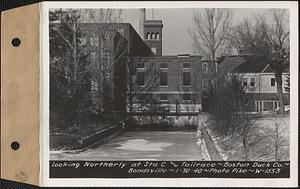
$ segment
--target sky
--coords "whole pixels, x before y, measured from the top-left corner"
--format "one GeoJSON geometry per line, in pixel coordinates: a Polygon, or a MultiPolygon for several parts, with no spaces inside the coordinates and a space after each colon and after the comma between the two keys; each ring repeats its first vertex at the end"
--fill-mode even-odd
{"type": "MultiPolygon", "coordinates": [[[[154,9],[154,19],[158,20],[162,20],[163,24],[163,55],[174,55],[187,53],[192,55],[193,53],[190,36],[188,30],[193,27],[193,13],[198,11],[202,11],[205,9],[195,9],[187,8],[177,9],[171,8],[169,9],[154,9]]],[[[239,9],[233,9],[233,25],[240,23],[243,19],[248,17],[251,18],[254,14],[267,13],[267,9],[251,9],[241,8],[239,9]]],[[[130,23],[134,27],[137,32],[139,31],[139,9],[123,9],[124,22],[130,23]]],[[[152,18],[152,9],[146,9],[146,19],[151,20],[152,18]]]]}

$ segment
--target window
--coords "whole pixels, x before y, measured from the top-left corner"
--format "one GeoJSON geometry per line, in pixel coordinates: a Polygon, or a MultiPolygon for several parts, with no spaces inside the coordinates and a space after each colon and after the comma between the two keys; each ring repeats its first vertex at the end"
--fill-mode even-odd
{"type": "Polygon", "coordinates": [[[103,55],[103,63],[105,67],[108,67],[110,63],[110,54],[108,50],[105,50],[104,54],[103,55]]]}
{"type": "Polygon", "coordinates": [[[183,68],[191,68],[191,64],[189,63],[183,63],[183,68]]]}
{"type": "Polygon", "coordinates": [[[122,27],[118,27],[117,30],[120,34],[122,37],[124,34],[124,28],[122,27]]]}
{"type": "Polygon", "coordinates": [[[250,78],[250,86],[253,87],[255,86],[255,78],[250,78]]]}
{"type": "Polygon", "coordinates": [[[168,63],[160,63],[160,68],[168,68],[168,63]]]}
{"type": "Polygon", "coordinates": [[[148,31],[146,38],[147,39],[151,39],[151,35],[148,31]]]}
{"type": "Polygon", "coordinates": [[[93,46],[98,46],[99,42],[97,41],[99,41],[98,37],[91,37],[90,40],[90,45],[93,46]]]}
{"type": "Polygon", "coordinates": [[[145,84],[145,73],[142,71],[138,71],[137,74],[137,85],[140,86],[144,86],[145,84]]]}
{"type": "Polygon", "coordinates": [[[90,45],[93,46],[94,46],[94,38],[92,36],[90,39],[90,45]]]}
{"type": "Polygon", "coordinates": [[[166,71],[161,71],[160,74],[160,85],[163,86],[167,86],[168,84],[168,76],[166,71]]]}
{"type": "Polygon", "coordinates": [[[159,98],[160,96],[160,101],[167,102],[168,100],[168,95],[166,94],[160,94],[159,98]]]}
{"type": "Polygon", "coordinates": [[[190,101],[191,99],[191,94],[187,93],[184,93],[183,96],[183,100],[186,101],[190,101]]]}
{"type": "Polygon", "coordinates": [[[249,105],[249,97],[245,97],[244,101],[244,105],[249,105]]]}
{"type": "Polygon", "coordinates": [[[207,63],[203,63],[202,66],[202,72],[204,73],[208,73],[208,64],[207,63]]]}
{"type": "Polygon", "coordinates": [[[207,90],[208,88],[208,80],[206,79],[202,79],[202,88],[203,90],[207,90]]]}
{"type": "Polygon", "coordinates": [[[91,58],[94,62],[96,59],[96,53],[91,53],[91,58]]]}
{"type": "Polygon", "coordinates": [[[137,64],[137,68],[144,68],[145,67],[144,62],[140,62],[137,64]]]}
{"type": "Polygon", "coordinates": [[[157,51],[156,53],[156,49],[157,48],[153,47],[151,49],[154,54],[156,55],[157,51]]]}
{"type": "Polygon", "coordinates": [[[104,36],[104,37],[108,42],[110,37],[108,31],[105,31],[104,36]]]}
{"type": "Polygon", "coordinates": [[[152,39],[155,39],[155,33],[152,33],[152,39]]]}
{"type": "Polygon", "coordinates": [[[109,73],[105,73],[105,79],[108,80],[109,80],[110,74],[109,73]]]}
{"type": "Polygon", "coordinates": [[[190,86],[190,74],[191,76],[190,72],[183,72],[183,85],[186,86],[190,86]]]}
{"type": "Polygon", "coordinates": [[[243,78],[242,86],[243,85],[245,88],[248,84],[248,78],[243,78]]]}
{"type": "Polygon", "coordinates": [[[94,45],[97,46],[98,46],[98,37],[94,37],[94,45]]]}
{"type": "Polygon", "coordinates": [[[156,39],[159,39],[160,37],[159,33],[156,33],[156,39]]]}
{"type": "Polygon", "coordinates": [[[271,86],[275,86],[275,82],[276,84],[275,79],[275,78],[271,78],[271,86]]]}
{"type": "Polygon", "coordinates": [[[97,80],[92,80],[91,83],[91,90],[93,91],[98,90],[98,84],[97,80]]]}
{"type": "Polygon", "coordinates": [[[84,46],[85,44],[86,46],[86,39],[87,38],[84,37],[80,38],[80,45],[84,46]]]}

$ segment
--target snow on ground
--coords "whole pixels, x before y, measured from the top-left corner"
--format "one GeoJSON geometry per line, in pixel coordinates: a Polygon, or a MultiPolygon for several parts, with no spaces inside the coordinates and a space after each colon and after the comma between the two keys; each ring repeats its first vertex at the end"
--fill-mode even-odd
{"type": "MultiPolygon", "coordinates": [[[[279,116],[281,115],[269,115],[261,118],[257,118],[255,123],[256,127],[253,133],[249,139],[250,143],[249,158],[248,160],[257,161],[276,161],[275,148],[276,141],[279,143],[278,152],[277,160],[288,161],[290,157],[289,154],[290,123],[289,121],[290,119],[289,115],[279,116]],[[279,126],[278,132],[276,132],[275,125],[276,122],[279,126]],[[277,133],[278,135],[277,140],[276,140],[277,133]]],[[[214,128],[214,123],[210,122],[208,129],[209,132],[216,145],[217,148],[224,159],[234,161],[245,160],[244,151],[240,135],[230,134],[226,136],[217,132],[214,128]]]]}

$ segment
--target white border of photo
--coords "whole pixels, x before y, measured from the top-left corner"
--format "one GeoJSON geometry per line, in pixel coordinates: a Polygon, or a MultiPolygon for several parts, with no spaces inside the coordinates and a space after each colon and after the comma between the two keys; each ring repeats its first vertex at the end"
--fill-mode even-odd
{"type": "Polygon", "coordinates": [[[298,8],[298,2],[294,1],[236,1],[232,2],[228,1],[205,1],[201,2],[181,1],[153,1],[142,1],[124,2],[120,1],[114,2],[45,2],[41,3],[41,48],[40,79],[41,77],[40,86],[40,105],[41,113],[40,128],[41,159],[40,182],[42,186],[81,186],[126,187],[131,186],[140,187],[230,187],[298,187],[298,8]],[[97,178],[89,179],[49,179],[49,162],[50,158],[49,145],[49,26],[49,18],[48,13],[50,8],[121,8],[125,9],[150,8],[282,8],[290,9],[290,39],[291,83],[290,102],[291,106],[290,119],[290,178],[282,178],[262,179],[264,178],[252,179],[210,178],[150,178],[126,179],[128,178],[116,179],[97,178]]]}

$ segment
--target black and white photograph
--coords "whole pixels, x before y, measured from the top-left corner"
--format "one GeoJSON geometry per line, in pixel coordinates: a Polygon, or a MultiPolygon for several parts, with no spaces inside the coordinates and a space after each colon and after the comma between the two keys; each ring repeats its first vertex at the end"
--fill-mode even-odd
{"type": "Polygon", "coordinates": [[[127,177],[142,178],[153,177],[158,178],[173,177],[252,178],[290,178],[290,134],[291,130],[290,117],[290,65],[297,64],[290,59],[290,8],[149,8],[145,7],[135,8],[73,8],[57,7],[47,9],[49,39],[49,121],[49,143],[48,141],[50,178],[117,178],[127,177]],[[94,170],[90,172],[85,168],[102,167],[104,172],[94,170]],[[69,169],[83,171],[74,174],[69,169]],[[267,168],[260,174],[258,168],[267,168]],[[69,170],[61,171],[64,167],[69,170]]]}

